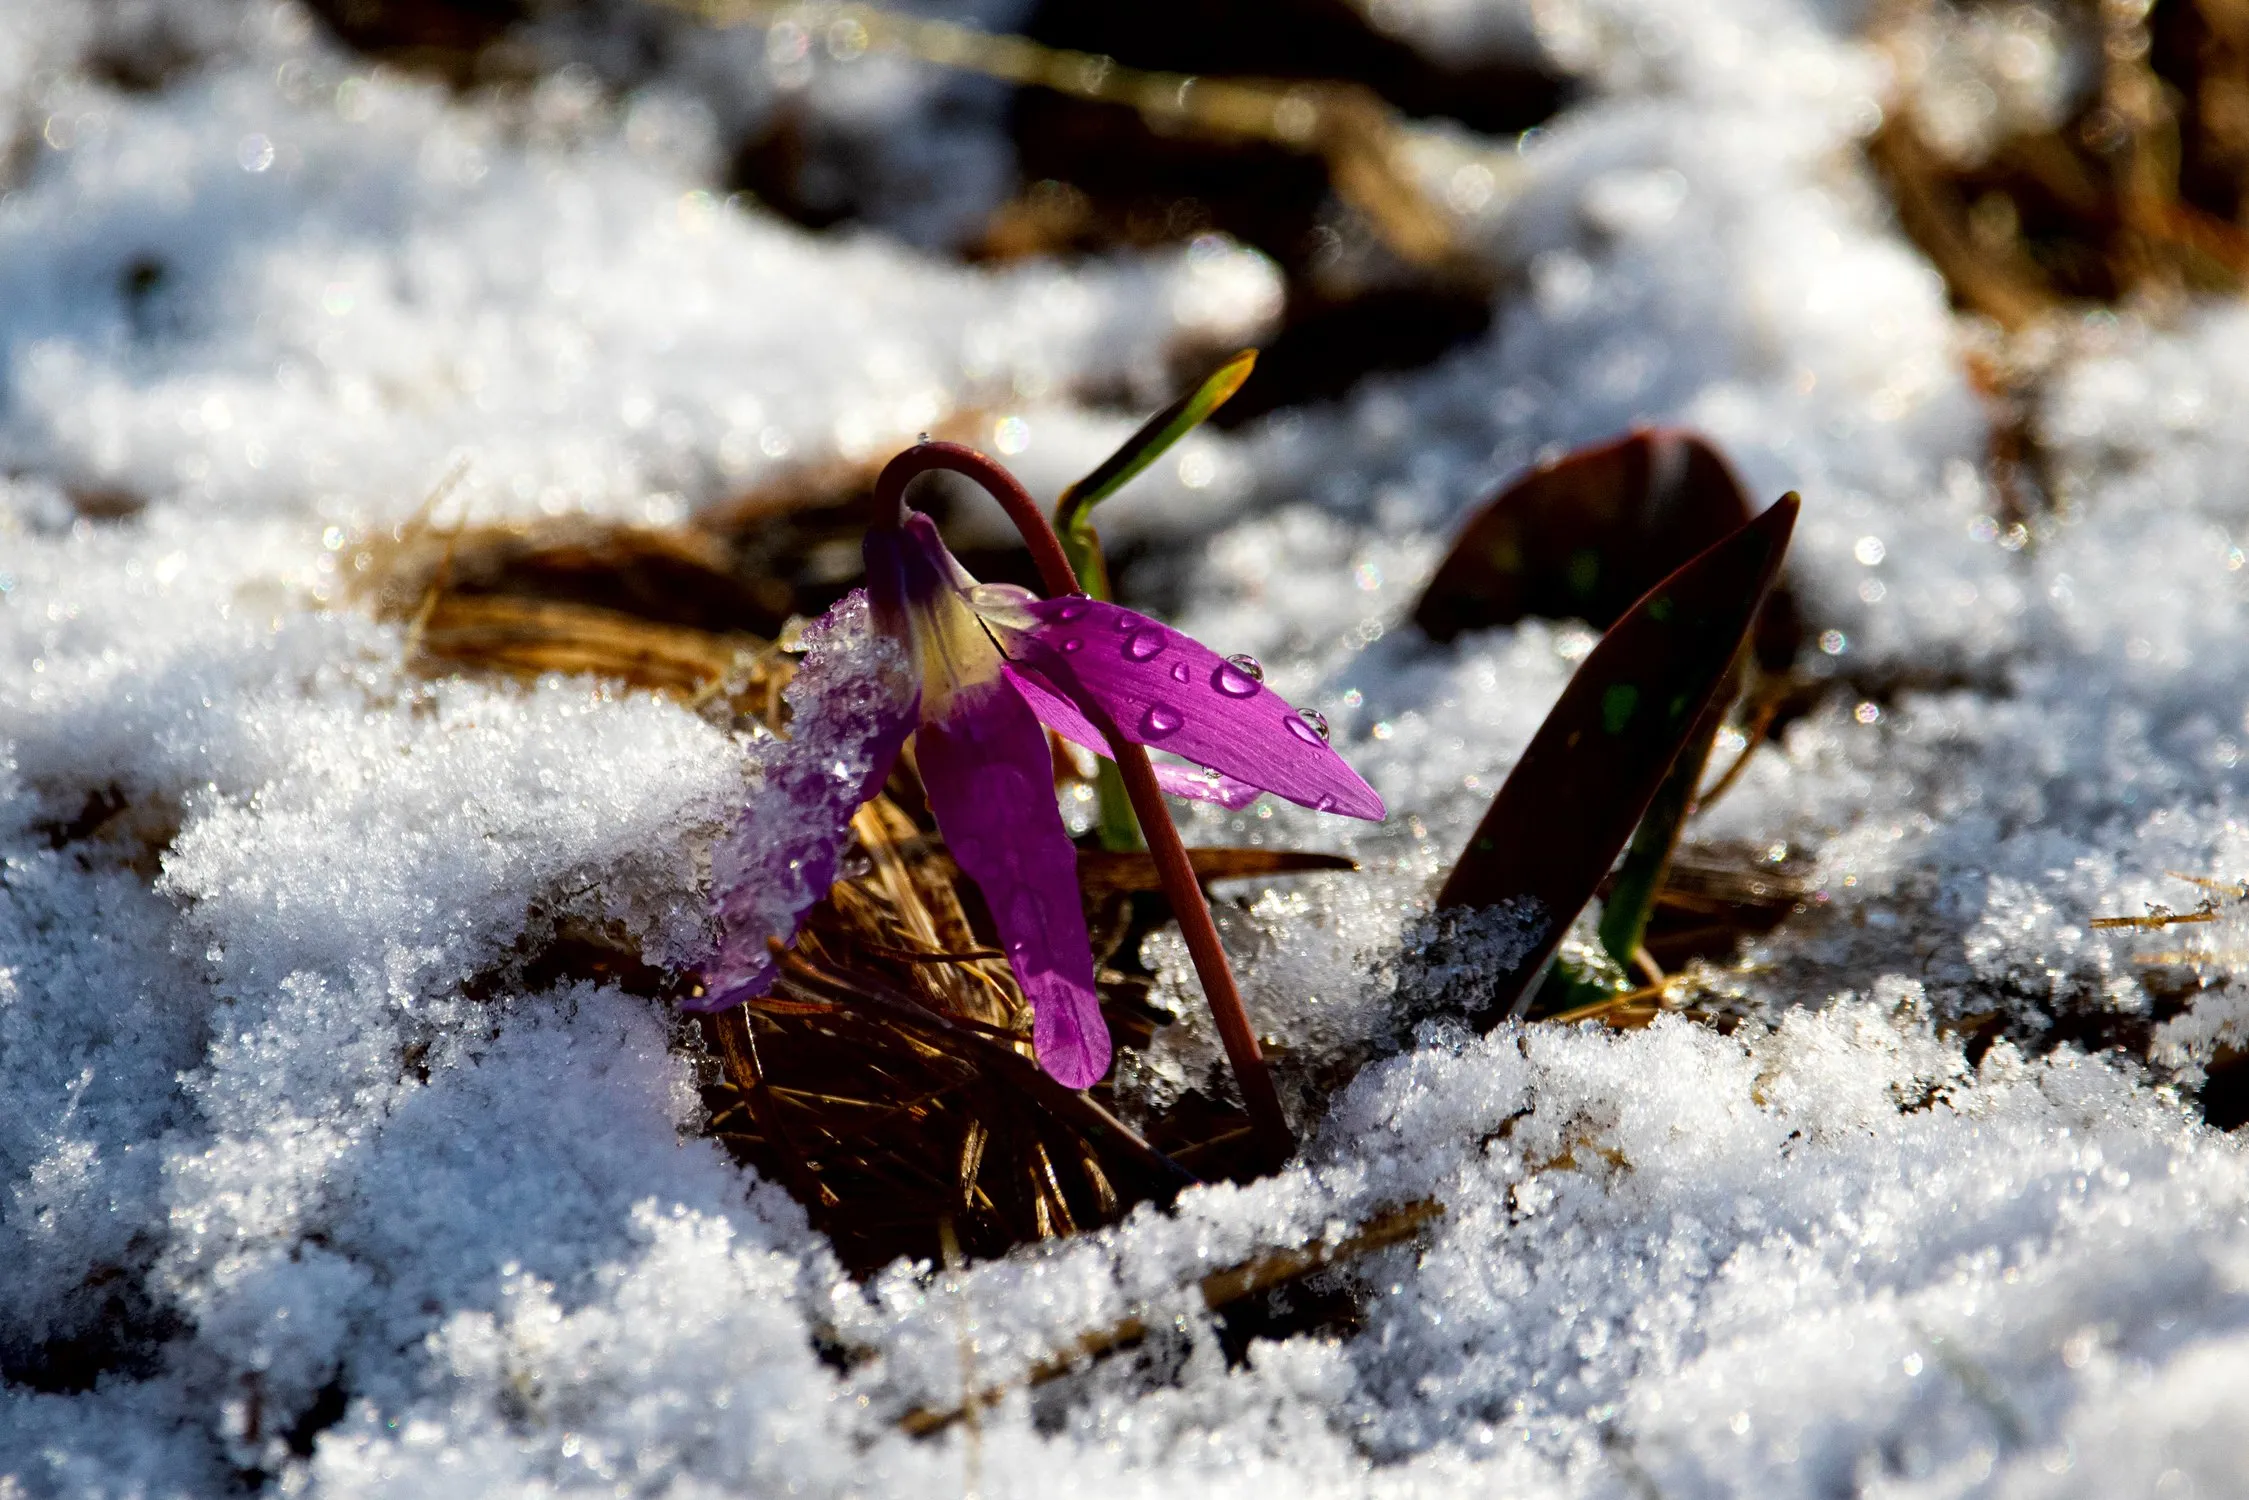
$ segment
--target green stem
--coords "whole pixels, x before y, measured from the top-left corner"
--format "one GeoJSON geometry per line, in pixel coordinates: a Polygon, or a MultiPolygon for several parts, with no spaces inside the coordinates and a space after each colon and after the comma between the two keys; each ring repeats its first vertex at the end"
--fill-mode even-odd
{"type": "Polygon", "coordinates": [[[1097,532],[1086,515],[1081,511],[1066,525],[1058,528],[1057,534],[1062,548],[1075,570],[1083,592],[1095,599],[1113,602],[1113,593],[1104,554],[1097,532]]]}
{"type": "MultiPolygon", "coordinates": [[[[1723,692],[1715,696],[1644,813],[1605,902],[1598,932],[1604,950],[1630,974],[1687,817],[1691,814],[1718,732],[1735,694],[1723,692]]],[[[1740,683],[1745,662],[1736,660],[1734,682],[1740,683]]]]}
{"type": "MultiPolygon", "coordinates": [[[[1145,846],[1123,778],[1115,764],[1107,759],[1099,761],[1095,779],[1097,813],[1096,834],[1102,848],[1114,852],[1137,852],[1145,846]]],[[[1113,603],[1108,570],[1097,532],[1083,508],[1071,508],[1067,494],[1060,510],[1069,516],[1069,523],[1057,529],[1059,539],[1085,593],[1094,598],[1113,603]]]]}
{"type": "Polygon", "coordinates": [[[1102,758],[1098,763],[1095,776],[1097,818],[1095,832],[1102,849],[1112,852],[1127,853],[1140,851],[1145,845],[1122,776],[1114,762],[1102,758]]]}

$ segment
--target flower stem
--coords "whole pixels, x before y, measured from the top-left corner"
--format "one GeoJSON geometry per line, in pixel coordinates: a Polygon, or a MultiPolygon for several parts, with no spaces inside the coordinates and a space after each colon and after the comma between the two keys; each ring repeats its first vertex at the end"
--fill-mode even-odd
{"type": "Polygon", "coordinates": [[[1706,724],[1698,726],[1658,791],[1634,834],[1623,863],[1605,901],[1599,935],[1603,948],[1629,973],[1641,945],[1681,833],[1706,768],[1718,727],[1732,694],[1715,697],[1706,724]]]}
{"type": "Polygon", "coordinates": [[[901,525],[906,487],[917,477],[936,470],[954,472],[975,481],[1003,507],[1030,551],[1049,594],[1082,593],[1076,573],[1038,503],[1006,469],[976,450],[952,442],[924,441],[900,453],[887,464],[876,480],[874,525],[901,525]]]}
{"type": "Polygon", "coordinates": [[[1184,846],[1173,823],[1145,749],[1120,737],[1114,725],[1098,725],[1109,735],[1131,804],[1140,822],[1166,893],[1169,897],[1250,1115],[1260,1150],[1276,1168],[1294,1152],[1295,1143],[1210,912],[1184,846]]]}
{"type": "MultiPolygon", "coordinates": [[[[1126,739],[1095,703],[1079,704],[1108,739],[1128,794],[1178,922],[1248,1109],[1260,1149],[1276,1167],[1293,1152],[1295,1143],[1208,906],[1143,747],[1126,739]]],[[[931,440],[903,451],[884,468],[876,483],[876,524],[894,524],[903,511],[905,487],[920,474],[942,469],[974,480],[1002,506],[1028,546],[1050,597],[1082,592],[1075,570],[1041,507],[1006,469],[984,455],[962,445],[931,440]]]]}
{"type": "MultiPolygon", "coordinates": [[[[1086,507],[1073,507],[1070,490],[1057,505],[1055,527],[1059,543],[1074,569],[1083,592],[1097,600],[1113,603],[1105,556],[1086,507]]],[[[1144,847],[1137,818],[1116,763],[1102,760],[1098,765],[1095,782],[1098,817],[1095,831],[1102,848],[1114,852],[1136,852],[1144,847]]]]}

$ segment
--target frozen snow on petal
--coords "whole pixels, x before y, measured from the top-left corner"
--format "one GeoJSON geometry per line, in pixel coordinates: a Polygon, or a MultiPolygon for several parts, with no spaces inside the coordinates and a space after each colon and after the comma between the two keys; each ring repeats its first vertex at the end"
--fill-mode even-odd
{"type": "Polygon", "coordinates": [[[856,591],[806,633],[807,653],[784,695],[791,710],[790,739],[772,747],[759,766],[759,782],[712,856],[713,908],[720,932],[717,951],[702,967],[705,994],[689,1008],[718,1008],[764,992],[776,971],[773,944],[789,945],[806,911],[826,896],[851,835],[850,822],[857,808],[880,790],[913,723],[918,695],[909,664],[895,642],[872,629],[865,597],[856,591]]]}

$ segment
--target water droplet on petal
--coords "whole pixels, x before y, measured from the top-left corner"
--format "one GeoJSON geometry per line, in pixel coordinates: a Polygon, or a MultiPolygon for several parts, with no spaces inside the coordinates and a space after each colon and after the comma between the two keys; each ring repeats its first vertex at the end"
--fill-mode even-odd
{"type": "Polygon", "coordinates": [[[978,582],[968,590],[968,600],[972,608],[983,611],[1018,613],[1036,597],[1028,589],[1012,584],[978,582]]]}
{"type": "Polygon", "coordinates": [[[1179,730],[1185,723],[1184,715],[1167,705],[1157,704],[1146,709],[1141,725],[1143,732],[1152,737],[1167,736],[1179,730]]]}
{"type": "Polygon", "coordinates": [[[1321,812],[1332,812],[1337,806],[1338,800],[1333,794],[1323,794],[1316,799],[1315,810],[1321,812]]]}
{"type": "Polygon", "coordinates": [[[1297,714],[1286,721],[1287,728],[1300,739],[1308,743],[1326,745],[1330,737],[1330,728],[1324,715],[1313,709],[1300,709],[1297,714]]]}
{"type": "Polygon", "coordinates": [[[1157,627],[1149,626],[1134,631],[1128,638],[1123,649],[1127,658],[1134,661],[1146,661],[1156,656],[1165,648],[1164,632],[1157,627]]]}
{"type": "Polygon", "coordinates": [[[1081,650],[1085,644],[1082,638],[1071,637],[1064,640],[1060,643],[1060,650],[1065,653],[1074,653],[1081,650]]]}
{"type": "Polygon", "coordinates": [[[1170,670],[1170,675],[1173,681],[1184,684],[1191,680],[1191,672],[1187,664],[1183,662],[1176,662],[1170,670]]]}
{"type": "Polygon", "coordinates": [[[1243,674],[1255,681],[1262,682],[1265,675],[1261,664],[1255,656],[1244,653],[1229,656],[1226,660],[1243,674]]]}
{"type": "Polygon", "coordinates": [[[1245,670],[1239,663],[1244,660],[1250,660],[1253,667],[1257,664],[1251,658],[1229,658],[1215,669],[1212,680],[1214,688],[1229,697],[1244,698],[1256,695],[1260,690],[1259,674],[1245,670]]]}
{"type": "Polygon", "coordinates": [[[1055,612],[1056,622],[1067,623],[1082,618],[1090,608],[1089,602],[1083,598],[1070,598],[1062,602],[1055,612]]]}

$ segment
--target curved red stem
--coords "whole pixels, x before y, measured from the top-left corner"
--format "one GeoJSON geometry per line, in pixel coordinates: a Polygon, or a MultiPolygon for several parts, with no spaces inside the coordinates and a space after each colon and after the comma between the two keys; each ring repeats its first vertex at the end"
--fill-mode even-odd
{"type": "Polygon", "coordinates": [[[876,481],[874,525],[895,526],[903,522],[905,488],[917,477],[936,470],[954,472],[977,482],[1004,508],[1032,554],[1048,594],[1057,595],[1082,592],[1077,576],[1038,503],[1004,467],[974,449],[950,442],[925,441],[896,455],[882,470],[876,481]]]}
{"type": "MultiPolygon", "coordinates": [[[[1180,926],[1263,1152],[1276,1167],[1294,1151],[1294,1141],[1206,901],[1143,747],[1126,739],[1095,703],[1079,704],[1108,739],[1157,870],[1180,926]]],[[[1029,548],[1050,597],[1081,592],[1080,582],[1041,507],[1005,468],[977,451],[956,443],[929,441],[903,451],[885,466],[875,484],[876,525],[898,525],[903,519],[905,489],[912,480],[935,469],[958,473],[976,482],[1002,506],[1029,548]]]]}

